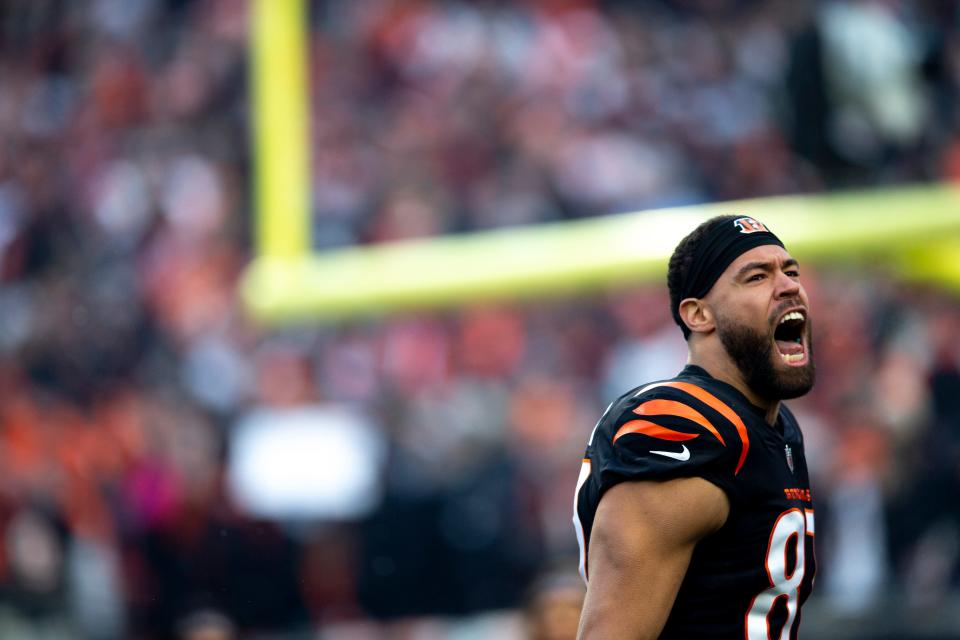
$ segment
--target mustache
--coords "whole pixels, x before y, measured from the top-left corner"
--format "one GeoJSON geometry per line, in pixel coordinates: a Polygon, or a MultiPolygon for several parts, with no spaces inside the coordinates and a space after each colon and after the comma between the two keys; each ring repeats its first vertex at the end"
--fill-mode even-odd
{"type": "Polygon", "coordinates": [[[793,299],[787,300],[777,306],[770,315],[769,320],[772,323],[789,309],[792,309],[798,307],[802,309],[806,314],[809,320],[809,311],[804,303],[798,297],[793,299]]]}

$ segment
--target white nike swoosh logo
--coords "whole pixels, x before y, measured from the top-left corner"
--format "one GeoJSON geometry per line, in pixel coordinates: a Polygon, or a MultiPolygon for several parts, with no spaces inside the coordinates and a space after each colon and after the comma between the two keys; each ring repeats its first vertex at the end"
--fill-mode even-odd
{"type": "Polygon", "coordinates": [[[651,453],[662,455],[671,458],[681,461],[687,461],[690,457],[690,453],[688,449],[685,445],[682,445],[682,452],[662,451],[651,451],[651,453]]]}

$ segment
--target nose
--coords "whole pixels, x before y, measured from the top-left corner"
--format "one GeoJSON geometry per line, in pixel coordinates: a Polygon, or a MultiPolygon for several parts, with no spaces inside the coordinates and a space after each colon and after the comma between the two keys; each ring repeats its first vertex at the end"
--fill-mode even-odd
{"type": "Polygon", "coordinates": [[[778,271],[775,292],[775,298],[782,299],[797,297],[801,290],[801,285],[797,280],[787,275],[782,271],[778,271]]]}

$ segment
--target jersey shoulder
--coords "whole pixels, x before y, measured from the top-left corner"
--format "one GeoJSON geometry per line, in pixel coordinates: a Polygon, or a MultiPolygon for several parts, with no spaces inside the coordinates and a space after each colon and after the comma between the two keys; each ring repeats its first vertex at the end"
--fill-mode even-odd
{"type": "Polygon", "coordinates": [[[599,478],[602,490],[624,480],[663,480],[677,477],[702,476],[726,489],[732,484],[745,456],[749,441],[746,428],[734,402],[712,378],[687,374],[686,370],[675,378],[656,382],[634,389],[617,399],[608,409],[599,423],[588,447],[587,456],[599,478]]]}

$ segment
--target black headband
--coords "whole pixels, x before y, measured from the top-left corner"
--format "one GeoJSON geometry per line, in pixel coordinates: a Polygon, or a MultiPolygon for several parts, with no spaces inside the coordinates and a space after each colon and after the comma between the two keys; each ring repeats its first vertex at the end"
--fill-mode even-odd
{"type": "MultiPolygon", "coordinates": [[[[690,269],[680,288],[680,301],[689,298],[702,298],[707,294],[728,266],[742,254],[758,246],[771,245],[784,246],[777,236],[771,232],[761,223],[750,217],[724,218],[717,221],[708,228],[702,240],[696,247],[690,269]]],[[[673,309],[674,317],[683,330],[685,336],[689,336],[690,330],[679,316],[679,309],[673,309]]]]}

